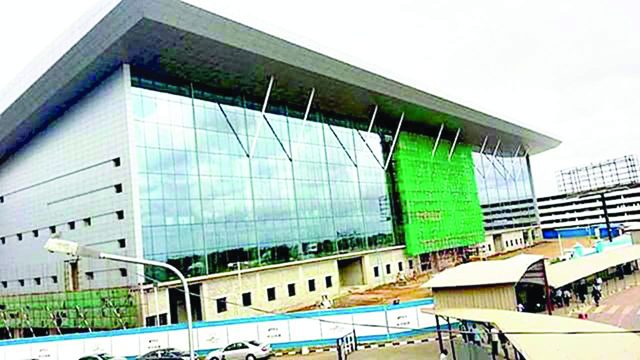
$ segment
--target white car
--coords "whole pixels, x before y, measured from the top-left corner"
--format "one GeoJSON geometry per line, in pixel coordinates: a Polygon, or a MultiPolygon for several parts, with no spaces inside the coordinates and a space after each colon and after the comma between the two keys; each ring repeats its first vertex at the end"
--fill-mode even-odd
{"type": "Polygon", "coordinates": [[[114,357],[108,354],[104,353],[100,353],[100,354],[85,356],[79,359],[80,360],[126,360],[125,358],[121,357],[114,357]]]}
{"type": "Polygon", "coordinates": [[[206,356],[205,360],[248,360],[267,359],[272,356],[272,350],[270,344],[261,344],[256,341],[241,341],[239,342],[232,343],[220,349],[211,352],[206,356]]]}

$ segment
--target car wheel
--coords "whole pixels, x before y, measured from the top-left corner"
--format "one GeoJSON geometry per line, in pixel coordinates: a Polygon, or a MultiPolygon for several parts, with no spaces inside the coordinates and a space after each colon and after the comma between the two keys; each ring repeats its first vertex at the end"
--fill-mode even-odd
{"type": "Polygon", "coordinates": [[[248,356],[247,354],[246,360],[256,360],[256,358],[253,354],[249,354],[248,356]]]}

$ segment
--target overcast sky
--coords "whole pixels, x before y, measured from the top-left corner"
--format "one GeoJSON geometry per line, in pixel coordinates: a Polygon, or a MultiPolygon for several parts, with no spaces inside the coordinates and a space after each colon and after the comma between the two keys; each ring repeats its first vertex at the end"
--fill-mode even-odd
{"type": "MultiPolygon", "coordinates": [[[[529,1],[507,0],[445,0],[345,1],[327,0],[315,2],[295,0],[249,1],[189,0],[187,2],[320,52],[429,92],[553,136],[564,142],[560,147],[532,158],[537,196],[556,193],[555,170],[640,152],[640,20],[640,2],[632,0],[606,1],[599,0],[529,1]]],[[[0,33],[3,37],[0,61],[0,89],[5,89],[33,58],[39,57],[51,42],[58,38],[86,13],[104,0],[0,1],[0,33]]]]}

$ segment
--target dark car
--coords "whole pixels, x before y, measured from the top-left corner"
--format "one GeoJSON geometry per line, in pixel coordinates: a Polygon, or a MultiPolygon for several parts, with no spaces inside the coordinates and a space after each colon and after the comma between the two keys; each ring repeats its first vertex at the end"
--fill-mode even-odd
{"type": "Polygon", "coordinates": [[[181,351],[174,348],[166,348],[162,349],[159,349],[151,351],[137,358],[139,360],[189,360],[190,358],[188,352],[181,351]]]}
{"type": "Polygon", "coordinates": [[[119,357],[115,357],[105,353],[101,353],[97,354],[85,356],[79,359],[80,360],[125,360],[125,358],[119,357]]]}

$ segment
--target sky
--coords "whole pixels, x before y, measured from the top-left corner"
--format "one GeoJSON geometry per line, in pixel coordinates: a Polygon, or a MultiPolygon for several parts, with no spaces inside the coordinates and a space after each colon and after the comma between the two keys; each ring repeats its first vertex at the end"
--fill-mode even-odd
{"type": "MultiPolygon", "coordinates": [[[[552,136],[564,142],[557,148],[532,157],[534,184],[538,197],[557,193],[555,175],[557,170],[640,152],[640,43],[637,39],[640,34],[640,2],[631,0],[605,1],[597,0],[532,1],[516,0],[444,0],[346,1],[327,0],[316,2],[293,0],[260,1],[256,0],[188,0],[192,4],[274,35],[428,92],[552,136]]],[[[46,49],[86,14],[112,0],[0,1],[0,32],[3,44],[0,59],[0,90],[13,85],[14,80],[32,60],[48,55],[46,49]]]]}

